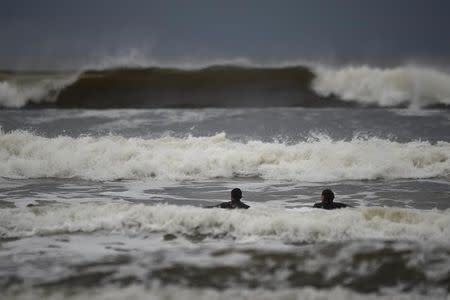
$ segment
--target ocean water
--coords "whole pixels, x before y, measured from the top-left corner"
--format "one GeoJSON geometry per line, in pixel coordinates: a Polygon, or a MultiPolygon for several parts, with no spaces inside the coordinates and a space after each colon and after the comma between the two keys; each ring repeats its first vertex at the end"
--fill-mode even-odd
{"type": "MultiPolygon", "coordinates": [[[[73,91],[51,92],[41,106],[25,106],[38,98],[20,96],[24,89],[3,96],[3,106],[12,108],[0,110],[0,295],[8,299],[305,299],[449,299],[450,284],[450,111],[445,107],[423,108],[425,104],[447,104],[446,74],[411,71],[405,78],[427,77],[432,82],[405,106],[403,100],[411,98],[408,82],[397,69],[387,73],[361,68],[356,76],[353,69],[320,77],[314,87],[326,105],[283,106],[206,108],[200,103],[197,108],[144,108],[132,101],[118,100],[120,108],[99,110],[86,107],[66,109],[63,104],[78,105],[74,99],[88,90],[81,80],[73,91]],[[341,92],[344,77],[364,79],[360,72],[395,78],[389,94],[380,92],[379,80],[346,87],[347,94],[341,92]],[[203,208],[229,199],[230,189],[240,187],[250,210],[234,211],[203,208]],[[355,208],[327,211],[311,209],[325,187],[335,191],[337,201],[349,204],[355,208]],[[352,99],[378,107],[345,104],[352,99]],[[341,100],[326,98],[328,93],[340,95],[341,100]]],[[[190,85],[181,84],[179,90],[204,97],[216,94],[218,90],[196,91],[197,76],[217,76],[189,74],[190,85]]],[[[165,80],[156,90],[146,91],[145,96],[164,94],[165,80]]],[[[220,88],[220,100],[232,97],[220,88]]],[[[104,99],[105,95],[88,94],[87,98],[104,99]]],[[[277,94],[268,100],[268,105],[277,99],[277,94]]],[[[98,100],[96,106],[104,106],[104,100],[98,100]]],[[[13,81],[3,81],[4,89],[13,81]]]]}

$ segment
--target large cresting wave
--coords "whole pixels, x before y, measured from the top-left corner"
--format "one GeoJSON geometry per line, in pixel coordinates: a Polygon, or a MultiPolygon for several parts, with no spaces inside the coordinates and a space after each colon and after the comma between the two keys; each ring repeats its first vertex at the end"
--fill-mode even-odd
{"type": "Polygon", "coordinates": [[[149,139],[114,136],[90,137],[91,136],[73,137],[63,136],[48,138],[25,131],[14,131],[0,134],[0,176],[10,178],[41,178],[45,177],[66,178],[75,177],[90,180],[116,180],[120,179],[165,180],[181,181],[186,180],[201,180],[214,178],[257,177],[272,180],[305,181],[320,182],[346,180],[358,180],[444,177],[450,175],[450,143],[442,141],[434,144],[424,141],[415,141],[403,143],[377,138],[360,138],[356,137],[351,140],[333,140],[326,136],[312,137],[307,141],[290,144],[275,142],[250,141],[244,142],[232,140],[223,133],[207,137],[165,137],[149,139]]]}
{"type": "Polygon", "coordinates": [[[0,72],[0,107],[13,107],[94,108],[98,109],[115,108],[200,107],[249,107],[294,106],[309,107],[352,106],[413,107],[450,107],[450,74],[430,67],[406,66],[384,69],[366,66],[327,67],[318,65],[303,66],[299,65],[261,66],[245,65],[214,65],[195,68],[159,66],[141,67],[134,65],[127,67],[84,70],[70,73],[0,72]]]}

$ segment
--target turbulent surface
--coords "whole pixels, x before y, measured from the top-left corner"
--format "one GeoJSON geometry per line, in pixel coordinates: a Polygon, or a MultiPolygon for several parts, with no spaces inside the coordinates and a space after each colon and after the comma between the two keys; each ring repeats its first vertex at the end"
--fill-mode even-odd
{"type": "Polygon", "coordinates": [[[203,109],[118,109],[114,110],[56,109],[0,109],[0,298],[11,299],[181,299],[396,299],[448,299],[450,275],[449,135],[450,119],[448,110],[337,108],[290,108],[203,109]],[[243,201],[252,207],[244,212],[202,208],[229,199],[230,188],[239,187],[245,192],[243,201]],[[337,200],[355,207],[336,211],[315,210],[311,208],[325,186],[334,190],[337,200]]]}
{"type": "Polygon", "coordinates": [[[373,208],[346,210],[331,213],[319,211],[305,211],[255,208],[248,212],[223,211],[216,209],[205,209],[192,207],[164,206],[152,206],[120,204],[94,205],[87,204],[68,207],[38,207],[31,209],[1,209],[0,214],[0,237],[9,238],[77,232],[92,232],[102,230],[127,234],[159,232],[170,234],[182,234],[187,236],[224,237],[236,239],[269,237],[291,243],[356,240],[367,239],[408,240],[422,242],[432,242],[448,246],[450,234],[450,211],[427,211],[385,208],[373,208]]]}
{"type": "MultiPolygon", "coordinates": [[[[176,287],[145,289],[133,286],[124,289],[114,288],[100,292],[91,290],[75,295],[62,293],[62,292],[50,295],[44,292],[37,293],[40,296],[45,297],[50,300],[57,299],[97,299],[101,300],[120,299],[186,299],[212,300],[241,299],[255,299],[268,300],[275,299],[284,300],[303,299],[307,300],[338,299],[372,300],[379,299],[381,295],[370,295],[353,292],[350,290],[338,288],[327,290],[320,290],[312,288],[298,289],[285,289],[278,291],[259,289],[218,291],[214,289],[182,289],[176,287]]],[[[423,296],[406,293],[398,295],[384,296],[383,299],[401,300],[414,299],[423,299],[423,296]]],[[[35,299],[36,293],[35,294],[23,294],[17,297],[13,294],[7,295],[13,299],[25,299],[23,300],[35,299]]],[[[428,296],[427,299],[450,299],[447,297],[438,295],[437,297],[428,296]]]]}

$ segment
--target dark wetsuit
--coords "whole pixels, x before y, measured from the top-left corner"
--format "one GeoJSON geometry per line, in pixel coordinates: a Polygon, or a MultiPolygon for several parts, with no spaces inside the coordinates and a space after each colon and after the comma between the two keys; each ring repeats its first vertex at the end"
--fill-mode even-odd
{"type": "Polygon", "coordinates": [[[321,202],[319,203],[315,203],[313,207],[316,208],[320,208],[330,210],[334,209],[338,209],[348,207],[352,207],[343,203],[335,202],[331,202],[333,203],[328,204],[321,202]]]}
{"type": "Polygon", "coordinates": [[[241,209],[247,209],[251,206],[249,206],[244,203],[240,201],[236,202],[228,201],[230,202],[224,202],[214,207],[216,207],[228,209],[236,209],[234,208],[241,209]]]}

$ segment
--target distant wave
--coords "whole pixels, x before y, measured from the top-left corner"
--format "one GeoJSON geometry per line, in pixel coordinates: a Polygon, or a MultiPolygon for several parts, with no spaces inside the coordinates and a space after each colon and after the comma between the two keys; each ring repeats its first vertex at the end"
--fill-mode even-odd
{"type": "Polygon", "coordinates": [[[308,141],[291,145],[282,143],[271,143],[258,141],[240,142],[228,139],[224,133],[209,137],[189,137],[183,138],[167,137],[148,139],[113,136],[72,138],[67,136],[48,138],[24,131],[14,131],[0,134],[0,176],[10,178],[43,178],[48,177],[65,178],[76,177],[89,180],[99,180],[135,179],[180,181],[187,180],[200,180],[213,178],[258,177],[270,180],[285,180],[317,182],[348,180],[361,180],[411,178],[429,178],[450,175],[450,142],[440,142],[433,144],[418,141],[402,143],[376,138],[355,138],[349,141],[334,141],[327,137],[312,138],[308,141]]]}
{"type": "Polygon", "coordinates": [[[385,69],[364,66],[335,68],[319,66],[284,65],[260,67],[248,64],[240,65],[219,65],[195,67],[190,66],[170,67],[124,67],[113,69],[101,69],[101,65],[94,69],[71,73],[61,74],[48,72],[43,74],[20,72],[0,72],[0,107],[44,107],[67,108],[145,108],[168,107],[251,107],[284,106],[319,107],[354,106],[421,107],[450,107],[450,75],[434,69],[410,66],[385,69]]]}
{"type": "Polygon", "coordinates": [[[242,239],[247,238],[271,238],[285,242],[314,242],[371,239],[409,240],[424,243],[431,242],[448,245],[450,240],[450,211],[429,211],[410,209],[386,208],[371,208],[349,209],[333,212],[304,211],[269,208],[254,208],[245,212],[224,211],[216,209],[205,209],[188,206],[159,205],[149,206],[141,204],[112,203],[106,204],[94,204],[90,203],[69,206],[4,209],[0,210],[0,237],[7,238],[70,233],[75,232],[93,232],[101,230],[126,234],[147,233],[155,232],[191,236],[201,236],[242,239]]]}

